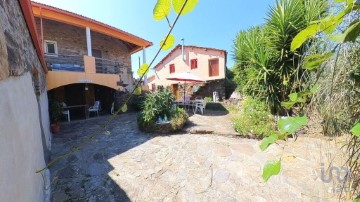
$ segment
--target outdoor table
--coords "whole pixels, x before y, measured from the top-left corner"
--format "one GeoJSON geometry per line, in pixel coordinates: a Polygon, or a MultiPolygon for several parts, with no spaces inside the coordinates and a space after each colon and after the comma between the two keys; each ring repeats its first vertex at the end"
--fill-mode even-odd
{"type": "Polygon", "coordinates": [[[196,103],[200,103],[204,100],[185,100],[185,102],[182,100],[178,100],[173,102],[178,106],[182,106],[186,109],[189,110],[191,107],[193,111],[195,106],[196,108],[196,103]]]}
{"type": "Polygon", "coordinates": [[[70,109],[68,110],[76,108],[82,108],[83,106],[84,109],[85,119],[89,118],[88,117],[88,110],[87,112],[88,108],[88,105],[74,105],[70,106],[62,107],[65,109],[70,109]]]}

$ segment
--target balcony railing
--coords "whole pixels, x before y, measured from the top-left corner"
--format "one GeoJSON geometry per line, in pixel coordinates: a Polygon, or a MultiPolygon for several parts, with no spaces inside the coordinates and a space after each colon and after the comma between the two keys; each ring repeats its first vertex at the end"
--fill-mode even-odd
{"type": "Polygon", "coordinates": [[[77,55],[65,55],[56,54],[52,55],[45,55],[45,59],[48,66],[51,71],[63,71],[80,72],[84,72],[84,61],[83,56],[77,55]]]}
{"type": "Polygon", "coordinates": [[[101,58],[95,58],[96,69],[96,73],[111,74],[117,74],[122,73],[121,68],[123,68],[121,64],[119,62],[105,59],[101,58]]]}

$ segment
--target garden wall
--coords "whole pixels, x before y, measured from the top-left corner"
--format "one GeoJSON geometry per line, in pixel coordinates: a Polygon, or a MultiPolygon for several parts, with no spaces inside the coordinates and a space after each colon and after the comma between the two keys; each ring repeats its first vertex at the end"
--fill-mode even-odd
{"type": "MultiPolygon", "coordinates": [[[[0,93],[0,190],[0,201],[45,201],[45,195],[44,182],[41,175],[34,172],[39,169],[45,166],[44,151],[50,149],[51,135],[49,128],[49,119],[47,105],[47,97],[45,73],[41,65],[37,54],[23,14],[26,8],[20,6],[19,1],[11,0],[6,1],[0,1],[0,93]]],[[[23,4],[26,4],[25,0],[21,0],[23,4]]],[[[31,8],[26,11],[31,13],[31,8]]]]}

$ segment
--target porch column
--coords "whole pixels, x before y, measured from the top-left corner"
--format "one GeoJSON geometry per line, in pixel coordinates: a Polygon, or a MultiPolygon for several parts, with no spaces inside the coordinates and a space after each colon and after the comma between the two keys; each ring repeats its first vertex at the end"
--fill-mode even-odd
{"type": "MultiPolygon", "coordinates": [[[[143,50],[143,64],[147,63],[146,62],[146,51],[144,50],[146,50],[144,46],[142,50],[143,50]]],[[[144,86],[147,86],[148,85],[147,80],[147,75],[144,75],[143,80],[144,82],[144,86]]]]}
{"type": "Polygon", "coordinates": [[[91,37],[91,32],[89,27],[86,27],[86,34],[87,48],[88,56],[92,56],[92,52],[91,37]]]}

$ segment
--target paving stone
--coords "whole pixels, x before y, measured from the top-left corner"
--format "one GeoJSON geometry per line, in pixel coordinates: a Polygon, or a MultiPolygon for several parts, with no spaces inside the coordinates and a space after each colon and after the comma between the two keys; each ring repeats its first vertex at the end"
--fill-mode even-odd
{"type": "MultiPolygon", "coordinates": [[[[336,149],[333,144],[308,138],[300,138],[296,141],[281,142],[270,146],[266,152],[261,152],[259,148],[260,141],[254,140],[234,138],[228,136],[212,134],[202,135],[181,133],[167,136],[153,136],[140,132],[136,127],[136,113],[118,115],[109,127],[111,136],[97,136],[97,141],[91,142],[79,151],[65,160],[51,167],[52,179],[52,201],[221,201],[337,201],[337,194],[330,192],[335,188],[322,182],[319,176],[321,162],[328,163],[328,156],[338,158],[336,149]],[[282,169],[280,175],[274,176],[266,183],[262,179],[262,169],[266,161],[278,159],[282,156],[282,169]],[[328,155],[323,152],[332,151],[334,155],[328,155]]],[[[53,139],[53,152],[60,152],[67,151],[76,146],[103,123],[107,120],[107,116],[79,122],[73,122],[65,125],[62,134],[53,139]]],[[[199,125],[210,124],[217,130],[221,130],[221,118],[229,118],[226,116],[198,116],[199,125]]],[[[53,153],[52,158],[56,157],[59,153],[53,153]]]]}
{"type": "Polygon", "coordinates": [[[213,146],[215,154],[221,157],[227,157],[231,155],[232,153],[229,147],[225,145],[219,144],[213,144],[213,146]]]}
{"type": "Polygon", "coordinates": [[[225,169],[220,169],[222,170],[217,170],[215,173],[214,177],[214,181],[221,183],[223,183],[227,181],[230,175],[230,172],[229,171],[225,169]]]}

